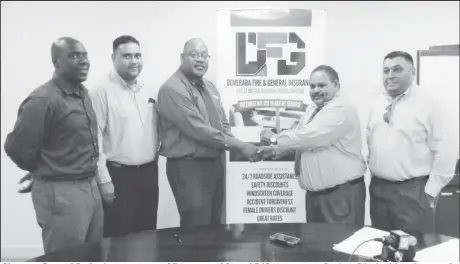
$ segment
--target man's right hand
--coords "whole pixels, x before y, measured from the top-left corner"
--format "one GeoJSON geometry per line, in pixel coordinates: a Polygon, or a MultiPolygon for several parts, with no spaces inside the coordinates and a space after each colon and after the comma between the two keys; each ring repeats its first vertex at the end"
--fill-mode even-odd
{"type": "Polygon", "coordinates": [[[268,146],[262,146],[258,148],[258,153],[262,160],[265,160],[270,159],[274,157],[274,149],[272,145],[268,146]]]}
{"type": "Polygon", "coordinates": [[[99,184],[99,188],[101,195],[101,196],[106,203],[110,205],[111,204],[112,204],[114,199],[115,199],[114,191],[114,187],[112,182],[110,180],[110,182],[99,184]]]}
{"type": "Polygon", "coordinates": [[[261,159],[258,153],[257,154],[258,149],[259,148],[254,145],[249,143],[245,143],[242,147],[240,151],[241,151],[241,153],[245,158],[250,160],[250,162],[256,162],[261,160],[261,159]]]}
{"type": "Polygon", "coordinates": [[[254,145],[229,136],[224,134],[225,138],[225,142],[227,150],[233,151],[237,151],[239,153],[246,159],[247,159],[252,162],[260,161],[261,159],[257,152],[258,148],[254,145]]]}

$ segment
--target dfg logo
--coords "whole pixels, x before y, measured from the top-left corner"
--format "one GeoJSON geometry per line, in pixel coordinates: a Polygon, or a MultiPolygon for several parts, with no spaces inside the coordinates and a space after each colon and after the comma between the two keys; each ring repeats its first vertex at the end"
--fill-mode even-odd
{"type": "Polygon", "coordinates": [[[305,66],[306,61],[305,48],[305,42],[294,32],[285,33],[281,32],[261,32],[257,33],[251,32],[236,32],[236,57],[237,61],[236,68],[236,76],[267,76],[267,58],[281,58],[277,60],[277,75],[297,75],[305,66]],[[257,60],[246,62],[247,48],[248,44],[257,45],[257,60]],[[289,43],[295,43],[298,51],[290,52],[289,58],[290,64],[288,65],[287,60],[283,58],[283,46],[289,43]],[[278,44],[282,47],[267,47],[267,44],[278,44]],[[295,65],[289,65],[293,63],[295,65]]]}

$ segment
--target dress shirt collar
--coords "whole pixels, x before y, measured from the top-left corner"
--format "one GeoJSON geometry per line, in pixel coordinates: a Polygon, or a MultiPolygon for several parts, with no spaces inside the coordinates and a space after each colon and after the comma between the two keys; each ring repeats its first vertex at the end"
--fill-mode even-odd
{"type": "Polygon", "coordinates": [[[81,97],[85,97],[87,91],[83,84],[80,83],[78,87],[80,87],[76,91],[73,87],[72,88],[70,83],[61,77],[60,78],[57,74],[53,74],[52,80],[56,85],[64,94],[69,95],[76,95],[81,97]]]}
{"type": "MultiPolygon", "coordinates": [[[[320,109],[324,108],[327,105],[334,101],[339,100],[342,96],[342,94],[341,89],[339,89],[334,96],[330,101],[324,102],[323,107],[320,109]]],[[[313,106],[314,104],[314,109],[317,109],[318,107],[319,106],[314,103],[313,106]]]]}
{"type": "Polygon", "coordinates": [[[197,86],[197,83],[202,82],[203,82],[203,78],[191,78],[179,68],[176,72],[177,75],[181,81],[184,81],[193,85],[193,86],[197,86]]]}
{"type": "Polygon", "coordinates": [[[410,94],[410,91],[416,87],[417,87],[417,85],[414,81],[408,88],[405,92],[400,95],[399,95],[394,98],[389,95],[385,90],[384,95],[390,103],[391,102],[397,101],[405,97],[410,94]]]}
{"type": "Polygon", "coordinates": [[[129,90],[134,92],[138,92],[144,85],[144,83],[140,80],[137,77],[136,79],[133,87],[129,86],[125,80],[121,77],[115,69],[112,69],[109,75],[111,80],[115,83],[116,83],[129,90]]]}

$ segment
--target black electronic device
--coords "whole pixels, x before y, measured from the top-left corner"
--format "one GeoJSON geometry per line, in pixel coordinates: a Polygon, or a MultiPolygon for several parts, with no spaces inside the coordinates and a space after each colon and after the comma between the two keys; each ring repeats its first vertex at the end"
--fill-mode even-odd
{"type": "Polygon", "coordinates": [[[300,239],[296,237],[291,236],[280,233],[277,233],[269,237],[272,242],[280,243],[288,246],[293,247],[299,244],[300,243],[300,239]]]}

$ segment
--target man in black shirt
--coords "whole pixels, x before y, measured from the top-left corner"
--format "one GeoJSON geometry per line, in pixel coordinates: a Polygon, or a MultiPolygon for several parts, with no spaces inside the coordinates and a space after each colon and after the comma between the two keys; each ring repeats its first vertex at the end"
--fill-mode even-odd
{"type": "Polygon", "coordinates": [[[85,48],[79,41],[68,37],[64,37],[57,40],[52,44],[51,51],[52,59],[55,69],[52,79],[35,89],[22,103],[19,109],[17,120],[13,130],[7,137],[4,147],[7,154],[18,167],[29,172],[28,176],[32,183],[31,187],[32,199],[38,223],[42,230],[42,236],[45,254],[102,238],[103,224],[103,214],[100,193],[95,179],[99,154],[98,149],[96,117],[87,90],[82,84],[86,79],[90,65],[85,48]]]}

